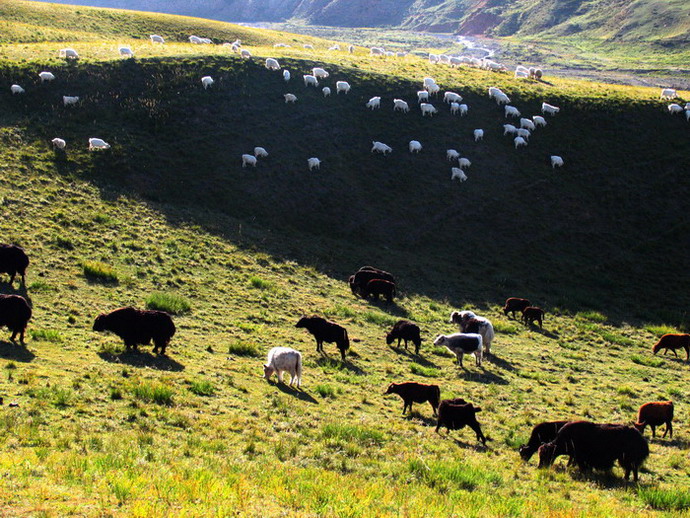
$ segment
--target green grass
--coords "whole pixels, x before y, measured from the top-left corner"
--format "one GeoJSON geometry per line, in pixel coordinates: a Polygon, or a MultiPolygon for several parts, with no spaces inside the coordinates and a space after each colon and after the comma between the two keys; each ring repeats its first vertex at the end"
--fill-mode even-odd
{"type": "Polygon", "coordinates": [[[316,384],[313,388],[316,393],[323,398],[328,398],[333,399],[337,398],[339,394],[342,394],[342,389],[339,388],[330,384],[316,384]]]}
{"type": "Polygon", "coordinates": [[[635,354],[630,357],[631,362],[638,364],[658,368],[664,365],[664,360],[660,358],[644,356],[639,355],[635,354]]]}
{"type": "Polygon", "coordinates": [[[173,398],[174,392],[171,388],[159,383],[141,382],[131,387],[132,395],[139,400],[148,403],[152,403],[169,406],[173,404],[173,398]]]}
{"type": "Polygon", "coordinates": [[[189,387],[189,391],[196,395],[203,396],[212,396],[216,393],[216,389],[212,383],[208,380],[195,380],[190,382],[189,387]]]}
{"type": "Polygon", "coordinates": [[[228,349],[228,354],[239,356],[256,357],[261,356],[261,353],[256,345],[248,342],[237,341],[229,344],[228,349]]]}
{"type": "Polygon", "coordinates": [[[167,312],[176,315],[184,314],[191,310],[191,302],[185,297],[172,293],[155,292],[151,294],[146,300],[146,306],[148,309],[159,310],[167,312]]]}
{"type": "Polygon", "coordinates": [[[426,377],[438,377],[439,373],[439,370],[434,368],[426,367],[414,363],[410,365],[410,371],[414,374],[420,375],[426,377]]]}
{"type": "Polygon", "coordinates": [[[30,335],[33,340],[49,342],[56,343],[61,343],[63,340],[63,336],[59,331],[51,329],[30,329],[29,332],[30,335]]]}
{"type": "Polygon", "coordinates": [[[690,496],[686,491],[682,490],[644,488],[638,489],[638,494],[644,503],[655,509],[666,511],[682,511],[690,509],[690,496]]]}
{"type": "Polygon", "coordinates": [[[107,283],[117,283],[119,279],[118,275],[114,268],[111,266],[99,261],[86,260],[82,264],[83,272],[84,276],[91,280],[107,283]]]}
{"type": "Polygon", "coordinates": [[[332,423],[324,426],[322,430],[323,437],[330,439],[336,439],[344,441],[352,441],[357,443],[380,446],[385,442],[385,437],[383,433],[377,430],[360,426],[338,424],[332,423]]]}

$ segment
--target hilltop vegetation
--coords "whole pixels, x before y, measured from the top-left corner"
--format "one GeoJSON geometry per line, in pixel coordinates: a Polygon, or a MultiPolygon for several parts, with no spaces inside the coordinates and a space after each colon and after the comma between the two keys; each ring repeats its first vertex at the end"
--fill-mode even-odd
{"type": "Polygon", "coordinates": [[[380,61],[359,50],[353,55],[325,52],[330,42],[197,20],[156,15],[41,6],[18,2],[0,5],[3,23],[27,35],[19,44],[5,39],[0,50],[0,198],[2,239],[23,245],[32,257],[25,290],[3,284],[2,292],[17,291],[30,297],[34,311],[26,349],[0,340],[0,443],[3,447],[0,515],[93,516],[321,515],[624,516],[688,510],[688,364],[672,357],[652,357],[650,347],[661,333],[687,329],[688,263],[681,245],[687,241],[690,155],[682,142],[688,128],[685,119],[668,115],[657,91],[557,79],[523,84],[503,75],[435,67],[414,59],[380,61]],[[542,473],[515,453],[535,422],[560,416],[628,423],[642,402],[672,397],[678,407],[673,440],[656,439],[640,485],[622,484],[618,467],[612,475],[582,475],[563,466],[542,473]],[[428,406],[401,418],[402,402],[382,395],[388,382],[407,380],[440,383],[443,397],[461,396],[480,405],[487,448],[479,447],[467,430],[443,438],[435,436],[428,406]],[[91,331],[96,314],[127,304],[171,309],[178,327],[167,357],[125,353],[119,339],[91,331]],[[491,317],[496,327],[495,359],[459,370],[445,351],[430,345],[435,333],[453,331],[447,315],[463,307],[491,317]],[[502,133],[503,113],[485,96],[488,85],[501,86],[525,114],[537,113],[542,99],[561,106],[561,113],[518,154],[502,133]],[[391,112],[394,95],[412,101],[423,76],[463,95],[471,110],[466,119],[452,118],[443,104],[437,117],[424,121],[415,107],[406,115],[391,112]],[[353,298],[344,280],[356,267],[372,263],[396,273],[402,297],[392,306],[353,298]],[[300,315],[319,313],[347,326],[354,348],[345,364],[327,343],[328,357],[317,356],[312,338],[293,326],[300,315]],[[305,359],[304,392],[295,392],[260,379],[262,359],[277,344],[301,349],[305,359]],[[503,316],[499,304],[509,295],[527,296],[548,310],[543,333],[503,316]],[[384,334],[402,316],[421,324],[424,340],[419,357],[385,345],[384,334]],[[299,76],[318,64],[352,85],[351,93],[324,99],[319,90],[304,88],[299,76]],[[189,32],[230,42],[239,36],[256,57],[245,62],[223,47],[183,44],[189,32]],[[473,161],[465,184],[452,184],[445,149],[457,148],[473,161]],[[240,154],[262,145],[271,153],[253,170],[240,168],[240,154]],[[269,54],[294,73],[289,85],[262,65],[269,54]],[[79,63],[58,61],[56,49],[69,45],[80,51],[79,63]],[[387,158],[369,154],[371,140],[383,140],[395,149],[387,158]],[[113,145],[109,151],[88,153],[86,140],[96,135],[113,145]],[[363,103],[375,94],[385,99],[381,111],[368,112],[363,103]],[[137,59],[120,60],[116,45],[131,44],[137,59]],[[40,85],[36,74],[46,68],[56,73],[55,83],[40,85]],[[548,155],[562,154],[567,167],[554,173],[548,155]],[[405,152],[412,137],[425,145],[419,157],[405,152]],[[65,155],[49,147],[55,135],[68,141],[65,155]],[[320,172],[306,171],[310,155],[323,159],[320,172]],[[81,96],[79,106],[62,107],[64,94],[81,96]],[[156,47],[144,39],[155,32],[170,42],[156,47]],[[286,90],[300,97],[295,107],[282,102],[286,90]],[[217,82],[206,92],[200,77],[209,73],[217,82]],[[473,128],[484,127],[485,141],[473,143],[473,128]],[[26,94],[11,96],[11,83],[23,84],[26,94]],[[276,42],[292,43],[293,48],[273,49],[276,42]],[[316,44],[313,52],[301,48],[302,41],[316,44]]]}

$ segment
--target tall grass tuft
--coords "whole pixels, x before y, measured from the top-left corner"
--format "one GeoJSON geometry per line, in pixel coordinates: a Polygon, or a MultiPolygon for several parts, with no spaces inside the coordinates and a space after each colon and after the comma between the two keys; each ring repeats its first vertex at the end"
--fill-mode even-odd
{"type": "Polygon", "coordinates": [[[86,260],[82,262],[83,273],[85,277],[91,280],[107,283],[117,283],[119,279],[116,271],[110,266],[102,262],[86,260]]]}
{"type": "Polygon", "coordinates": [[[439,369],[429,367],[425,367],[415,363],[410,364],[410,369],[412,373],[426,377],[439,377],[440,373],[439,369]]]}
{"type": "Polygon", "coordinates": [[[160,292],[153,292],[146,300],[146,307],[149,309],[164,311],[172,314],[179,315],[189,312],[191,308],[191,302],[186,298],[176,294],[160,292]]]}
{"type": "Polygon", "coordinates": [[[322,430],[322,434],[324,438],[331,438],[354,442],[380,446],[385,442],[385,437],[382,432],[361,426],[355,425],[346,425],[338,423],[332,423],[324,426],[322,430]]]}
{"type": "Polygon", "coordinates": [[[190,382],[189,391],[197,395],[204,396],[212,396],[215,394],[216,390],[214,386],[210,381],[206,380],[195,380],[190,382]]]}
{"type": "Polygon", "coordinates": [[[153,403],[166,406],[171,406],[173,403],[173,390],[159,383],[142,382],[131,387],[132,394],[139,400],[149,403],[153,403]]]}
{"type": "Polygon", "coordinates": [[[29,332],[33,340],[55,343],[61,343],[63,340],[63,338],[59,331],[50,329],[31,329],[29,332]]]}
{"type": "Polygon", "coordinates": [[[638,494],[644,503],[655,509],[666,511],[681,511],[690,509],[690,494],[684,489],[675,489],[669,490],[646,488],[642,488],[638,490],[638,494]]]}
{"type": "Polygon", "coordinates": [[[239,356],[260,357],[261,353],[256,345],[251,343],[237,341],[230,344],[228,348],[228,353],[239,356]]]}

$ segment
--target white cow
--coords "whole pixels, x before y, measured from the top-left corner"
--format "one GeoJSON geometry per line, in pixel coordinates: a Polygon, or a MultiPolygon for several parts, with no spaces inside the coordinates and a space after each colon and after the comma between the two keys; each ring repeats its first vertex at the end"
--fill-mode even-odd
{"type": "Polygon", "coordinates": [[[514,106],[506,105],[504,108],[505,112],[505,116],[506,118],[510,116],[519,118],[520,117],[520,113],[518,109],[514,106]]]}
{"type": "Polygon", "coordinates": [[[447,152],[447,159],[450,161],[457,160],[460,156],[459,152],[457,150],[453,149],[448,149],[447,152]]]}
{"type": "Polygon", "coordinates": [[[418,103],[421,103],[423,101],[428,101],[429,99],[429,92],[425,90],[422,90],[417,92],[418,103]]]}
{"type": "Polygon", "coordinates": [[[342,90],[346,94],[350,91],[351,87],[349,83],[345,81],[337,81],[336,84],[336,93],[339,94],[342,90]]]}
{"type": "Polygon", "coordinates": [[[78,54],[74,49],[70,48],[59,49],[59,57],[75,60],[79,58],[78,54]]]}
{"type": "Polygon", "coordinates": [[[515,149],[522,146],[527,146],[527,141],[522,137],[518,136],[514,138],[514,141],[515,149]]]}
{"type": "Polygon", "coordinates": [[[380,105],[381,97],[378,96],[374,96],[376,97],[372,97],[366,104],[366,108],[367,107],[372,110],[381,108],[380,107],[380,105]]]}
{"type": "Polygon", "coordinates": [[[399,99],[394,99],[394,111],[402,111],[406,113],[409,112],[409,107],[407,102],[403,100],[399,99]]]}
{"type": "Polygon", "coordinates": [[[564,164],[562,157],[554,155],[550,157],[552,168],[555,169],[555,167],[562,167],[564,164]]]}
{"type": "Polygon", "coordinates": [[[377,141],[372,141],[373,147],[372,145],[371,153],[376,152],[384,154],[384,155],[388,153],[392,152],[392,148],[389,146],[381,142],[377,141]]]}
{"type": "Polygon", "coordinates": [[[61,149],[65,149],[66,145],[66,141],[63,139],[59,138],[55,138],[51,140],[52,143],[54,148],[61,149]]]}
{"type": "Polygon", "coordinates": [[[103,140],[99,138],[89,138],[89,151],[98,150],[103,150],[108,149],[111,147],[108,143],[103,140]]]}
{"type": "Polygon", "coordinates": [[[307,160],[309,169],[310,171],[314,169],[320,169],[320,165],[321,161],[317,158],[316,157],[312,157],[307,160]]]}
{"type": "Polygon", "coordinates": [[[560,111],[560,108],[549,104],[544,102],[542,104],[542,113],[544,114],[548,114],[553,116],[560,111]]]}
{"type": "Polygon", "coordinates": [[[469,159],[462,157],[458,159],[458,161],[459,167],[464,170],[465,169],[471,166],[471,162],[469,159]]]}
{"type": "Polygon", "coordinates": [[[272,70],[277,71],[281,69],[281,67],[278,61],[274,58],[267,58],[265,62],[265,66],[268,70],[272,70]]]}
{"type": "Polygon", "coordinates": [[[547,123],[544,117],[536,115],[532,117],[533,123],[534,121],[535,126],[540,126],[544,127],[548,124],[547,123]]]}
{"type": "Polygon", "coordinates": [[[459,179],[462,182],[466,181],[467,177],[461,168],[453,167],[451,170],[451,180],[459,179]]]}
{"type": "Polygon", "coordinates": [[[431,104],[427,103],[421,103],[420,106],[422,114],[422,116],[426,116],[428,114],[433,117],[433,114],[437,113],[437,109],[431,104]]]}
{"type": "Polygon", "coordinates": [[[304,74],[303,77],[304,83],[306,87],[307,87],[311,85],[315,87],[319,86],[318,85],[318,81],[316,77],[310,74],[304,74]]]}
{"type": "Polygon", "coordinates": [[[248,165],[250,165],[254,167],[256,167],[257,162],[257,158],[253,155],[249,154],[242,154],[241,158],[242,160],[242,168],[244,168],[248,165]]]}
{"type": "Polygon", "coordinates": [[[462,96],[454,92],[453,92],[448,91],[444,93],[444,102],[449,103],[455,102],[458,103],[462,101],[462,96]]]}
{"type": "Polygon", "coordinates": [[[131,48],[126,46],[119,47],[119,53],[120,55],[126,57],[131,58],[135,55],[134,54],[131,48]]]}
{"type": "Polygon", "coordinates": [[[284,94],[285,101],[286,105],[288,103],[294,103],[297,99],[297,98],[294,94],[290,93],[286,93],[288,94],[284,94]]]}
{"type": "Polygon", "coordinates": [[[420,142],[416,140],[411,140],[409,143],[409,151],[412,153],[418,153],[422,150],[422,146],[420,142]]]}
{"type": "Polygon", "coordinates": [[[46,81],[52,81],[56,78],[55,77],[53,73],[46,71],[44,71],[39,73],[39,79],[40,77],[42,83],[46,81]]]}
{"type": "Polygon", "coordinates": [[[484,133],[483,129],[475,129],[473,133],[475,142],[480,141],[478,140],[483,140],[484,133]]]}
{"type": "Polygon", "coordinates": [[[17,84],[12,84],[11,87],[11,91],[13,95],[16,94],[21,94],[25,92],[24,88],[17,84]]]}
{"type": "Polygon", "coordinates": [[[283,373],[287,372],[291,375],[290,385],[291,387],[296,380],[298,388],[301,387],[302,367],[302,358],[301,353],[291,348],[285,347],[274,347],[269,352],[267,358],[267,363],[263,366],[265,379],[269,380],[273,374],[276,374],[279,382],[283,384],[283,373]]]}
{"type": "Polygon", "coordinates": [[[211,76],[205,76],[201,78],[201,82],[204,88],[205,89],[206,89],[215,83],[211,76]]]}
{"type": "Polygon", "coordinates": [[[150,35],[151,42],[154,43],[161,43],[161,44],[165,43],[165,42],[164,38],[159,35],[155,34],[154,35],[150,35]]]}
{"type": "Polygon", "coordinates": [[[323,96],[326,97],[330,96],[331,94],[331,89],[328,87],[324,87],[322,90],[323,96]]]}
{"type": "Polygon", "coordinates": [[[663,88],[661,91],[660,99],[673,99],[677,97],[677,93],[675,89],[669,88],[663,88]]]}
{"type": "Polygon", "coordinates": [[[259,157],[267,157],[268,153],[265,148],[261,147],[255,147],[254,150],[254,156],[258,158],[259,157]]]}
{"type": "Polygon", "coordinates": [[[329,74],[325,69],[317,67],[312,69],[312,74],[319,79],[324,79],[329,77],[329,74]]]}
{"type": "Polygon", "coordinates": [[[286,82],[290,80],[291,76],[290,72],[288,70],[284,70],[283,73],[283,78],[286,82]]]}
{"type": "Polygon", "coordinates": [[[529,119],[525,118],[521,118],[520,121],[520,126],[521,128],[525,128],[531,131],[535,131],[535,125],[533,121],[529,119]]]}

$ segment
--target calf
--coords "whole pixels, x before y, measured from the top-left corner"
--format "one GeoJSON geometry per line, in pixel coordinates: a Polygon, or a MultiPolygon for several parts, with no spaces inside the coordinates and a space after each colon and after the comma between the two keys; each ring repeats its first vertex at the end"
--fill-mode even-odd
{"type": "Polygon", "coordinates": [[[414,382],[405,382],[401,383],[391,383],[384,395],[391,394],[398,394],[404,401],[403,416],[408,408],[411,410],[412,403],[423,403],[428,401],[432,407],[434,415],[437,415],[437,410],[439,406],[440,396],[440,390],[439,385],[425,384],[414,382]]]}
{"type": "Polygon", "coordinates": [[[123,307],[106,314],[101,314],[94,321],[93,331],[111,331],[123,340],[127,349],[132,347],[136,350],[138,345],[148,345],[153,339],[154,345],[153,352],[157,353],[160,347],[160,354],[164,356],[166,348],[176,331],[173,320],[167,312],[153,310],[141,310],[130,307],[123,307]]]}
{"type": "Polygon", "coordinates": [[[617,459],[625,471],[625,479],[628,480],[631,472],[633,473],[634,481],[638,482],[638,471],[649,454],[649,448],[647,442],[635,428],[617,424],[598,424],[586,421],[576,421],[565,424],[560,430],[554,440],[539,447],[540,467],[549,467],[558,455],[569,455],[581,470],[597,469],[602,470],[610,470],[617,459]]]}
{"type": "Polygon", "coordinates": [[[678,356],[676,350],[679,349],[684,349],[686,353],[686,361],[690,360],[690,334],[674,334],[670,333],[662,336],[657,343],[653,347],[653,352],[655,355],[662,349],[671,350],[677,358],[678,356]]]}
{"type": "Polygon", "coordinates": [[[534,323],[535,321],[538,322],[540,329],[542,329],[543,320],[544,316],[544,311],[538,307],[530,306],[525,308],[522,312],[523,318],[525,325],[529,325],[534,323]]]}
{"type": "Polygon", "coordinates": [[[16,295],[0,295],[0,327],[7,326],[12,333],[10,340],[14,343],[18,332],[20,335],[20,343],[24,346],[24,335],[26,327],[32,315],[32,311],[27,301],[22,296],[16,295]]]}
{"type": "Polygon", "coordinates": [[[371,279],[361,291],[362,297],[366,298],[372,295],[376,298],[380,295],[384,296],[389,304],[391,303],[396,293],[395,284],[389,281],[381,279],[371,279]]]}
{"type": "Polygon", "coordinates": [[[386,335],[386,344],[391,345],[396,338],[398,341],[398,348],[402,339],[405,344],[405,349],[407,349],[408,341],[412,341],[415,346],[415,354],[419,354],[419,350],[421,343],[420,329],[419,326],[407,320],[399,320],[394,326],[392,330],[386,335]]]}
{"type": "Polygon", "coordinates": [[[665,424],[666,426],[663,437],[665,438],[669,431],[671,440],[673,435],[672,423],[674,412],[674,407],[673,402],[669,401],[664,402],[652,402],[643,404],[639,409],[637,420],[633,425],[642,435],[646,425],[649,425],[652,431],[653,437],[655,437],[655,427],[665,424]]]}
{"type": "Polygon", "coordinates": [[[538,449],[542,445],[555,439],[558,432],[568,421],[555,421],[551,422],[543,422],[535,426],[532,431],[530,438],[527,444],[519,448],[520,455],[524,461],[529,461],[531,457],[538,449]]]}
{"type": "Polygon", "coordinates": [[[438,411],[438,421],[436,431],[438,433],[441,426],[445,426],[448,431],[453,430],[459,430],[468,426],[475,432],[478,440],[486,445],[486,439],[482,432],[479,424],[476,418],[476,413],[480,412],[482,408],[473,406],[471,403],[465,403],[463,399],[459,398],[454,400],[444,400],[440,403],[438,411]]]}
{"type": "Polygon", "coordinates": [[[531,306],[531,302],[527,299],[522,298],[510,297],[505,301],[505,305],[503,309],[505,315],[507,316],[509,312],[511,313],[513,318],[515,318],[515,311],[522,313],[525,308],[531,306]]]}
{"type": "Polygon", "coordinates": [[[12,284],[17,273],[21,276],[21,282],[23,286],[25,283],[25,271],[29,264],[29,259],[24,250],[24,249],[16,245],[8,244],[0,244],[0,273],[7,273],[10,277],[9,283],[12,284]]]}
{"type": "Polygon", "coordinates": [[[456,355],[458,363],[462,368],[462,359],[464,354],[475,354],[476,365],[480,367],[482,360],[482,335],[473,333],[456,333],[449,335],[441,335],[437,336],[433,343],[437,346],[444,346],[456,355]]]}
{"type": "Polygon", "coordinates": [[[345,353],[350,347],[348,334],[345,328],[335,323],[318,316],[312,316],[310,317],[302,317],[294,327],[305,328],[315,337],[317,344],[317,352],[323,352],[323,342],[336,343],[341,355],[343,362],[345,359],[345,353]]]}
{"type": "Polygon", "coordinates": [[[354,295],[360,294],[361,296],[363,290],[365,290],[368,283],[374,279],[380,279],[388,281],[395,284],[395,278],[390,273],[370,266],[364,266],[357,271],[354,275],[349,278],[350,287],[354,295]]]}

